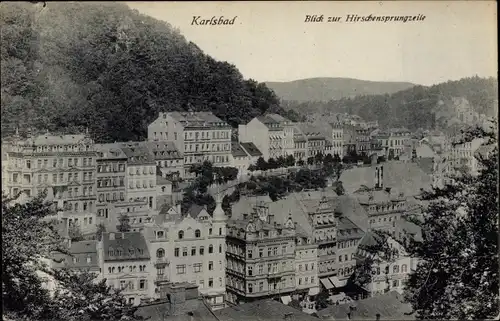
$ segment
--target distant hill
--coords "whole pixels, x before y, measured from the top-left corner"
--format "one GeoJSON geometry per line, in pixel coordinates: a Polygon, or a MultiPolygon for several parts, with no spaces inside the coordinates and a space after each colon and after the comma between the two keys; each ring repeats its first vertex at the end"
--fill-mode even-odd
{"type": "Polygon", "coordinates": [[[447,126],[446,120],[456,116],[456,111],[459,105],[470,106],[474,112],[491,117],[497,117],[498,109],[498,80],[494,78],[482,78],[475,76],[454,81],[450,81],[430,86],[414,86],[408,89],[391,94],[371,95],[363,95],[352,98],[343,98],[335,100],[315,102],[282,101],[281,106],[312,118],[320,118],[325,115],[340,113],[356,114],[368,121],[377,120],[382,127],[405,127],[412,130],[420,128],[427,129],[437,127],[447,126]]]}
{"type": "Polygon", "coordinates": [[[311,78],[286,82],[265,82],[267,86],[273,90],[280,99],[302,102],[309,101],[326,101],[363,95],[390,94],[413,87],[415,84],[404,82],[387,82],[369,81],[347,78],[311,78]]]}

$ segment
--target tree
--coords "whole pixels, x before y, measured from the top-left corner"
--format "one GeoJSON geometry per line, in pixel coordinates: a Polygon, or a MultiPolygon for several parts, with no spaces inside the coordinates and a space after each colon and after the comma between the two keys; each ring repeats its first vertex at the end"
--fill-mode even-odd
{"type": "Polygon", "coordinates": [[[289,167],[295,166],[295,160],[294,156],[290,154],[290,155],[287,156],[285,162],[286,166],[289,167]]]}
{"type": "Polygon", "coordinates": [[[292,299],[288,305],[289,306],[301,311],[302,311],[302,306],[301,308],[300,301],[298,300],[292,299]]]}
{"type": "Polygon", "coordinates": [[[340,196],[345,194],[345,190],[343,186],[343,183],[340,181],[336,181],[334,187],[335,185],[335,193],[340,196]]]}
{"type": "Polygon", "coordinates": [[[308,158],[307,159],[307,164],[309,165],[313,165],[315,160],[314,157],[310,157],[308,158]]]}
{"type": "Polygon", "coordinates": [[[323,289],[320,293],[317,294],[315,300],[316,306],[316,310],[320,310],[328,307],[328,305],[329,295],[327,291],[323,289]]]}
{"type": "Polygon", "coordinates": [[[269,158],[267,165],[267,168],[270,169],[274,169],[278,168],[278,163],[273,159],[275,158],[269,158]]]}
{"type": "Polygon", "coordinates": [[[72,242],[78,242],[84,240],[83,234],[82,234],[81,230],[78,225],[69,223],[71,224],[69,226],[68,235],[69,237],[72,242]]]}
{"type": "Polygon", "coordinates": [[[342,160],[338,154],[335,154],[333,160],[335,163],[341,163],[342,161],[342,160]]]}
{"type": "Polygon", "coordinates": [[[268,165],[266,161],[262,158],[264,157],[259,157],[256,163],[257,170],[264,171],[268,169],[268,165]]]}
{"type": "Polygon", "coordinates": [[[324,158],[323,160],[323,164],[325,165],[334,163],[334,158],[331,154],[327,154],[324,158]]]}
{"type": "Polygon", "coordinates": [[[25,204],[13,204],[9,198],[2,197],[2,288],[3,314],[15,320],[31,320],[35,321],[52,320],[86,321],[95,320],[134,320],[134,308],[126,304],[121,294],[103,290],[104,279],[98,287],[92,282],[93,277],[88,276],[86,272],[79,273],[83,277],[76,277],[77,273],[73,272],[60,272],[51,270],[44,259],[50,259],[53,253],[57,252],[69,255],[63,239],[58,233],[56,223],[48,218],[54,214],[49,203],[43,202],[44,194],[25,204]],[[56,290],[52,295],[45,286],[46,280],[42,279],[43,274],[48,278],[52,279],[56,286],[56,290]]]}
{"type": "Polygon", "coordinates": [[[407,287],[406,297],[412,304],[419,318],[460,319],[491,319],[499,314],[498,278],[498,194],[497,186],[498,168],[498,150],[495,146],[494,152],[486,159],[481,160],[482,169],[478,177],[467,174],[456,177],[453,184],[426,194],[424,199],[430,202],[420,225],[424,233],[422,242],[414,242],[408,248],[410,254],[421,259],[416,272],[411,275],[407,287]]]}
{"type": "Polygon", "coordinates": [[[297,162],[297,165],[301,167],[305,165],[305,162],[301,159],[300,158],[297,162]]]}
{"type": "Polygon", "coordinates": [[[120,232],[130,232],[131,228],[129,221],[130,221],[129,217],[125,214],[121,214],[119,218],[119,223],[116,228],[120,232]]]}
{"type": "Polygon", "coordinates": [[[324,155],[321,152],[317,153],[314,157],[314,163],[318,164],[318,165],[322,163],[323,161],[324,155]]]}
{"type": "Polygon", "coordinates": [[[99,241],[101,241],[103,233],[106,232],[106,228],[104,224],[101,223],[97,225],[96,238],[99,241]]]}
{"type": "Polygon", "coordinates": [[[283,156],[279,156],[276,160],[277,166],[277,168],[281,168],[286,166],[286,161],[284,157],[283,156]]]}
{"type": "Polygon", "coordinates": [[[248,171],[253,172],[256,170],[256,166],[253,164],[252,164],[248,167],[248,171]]]}

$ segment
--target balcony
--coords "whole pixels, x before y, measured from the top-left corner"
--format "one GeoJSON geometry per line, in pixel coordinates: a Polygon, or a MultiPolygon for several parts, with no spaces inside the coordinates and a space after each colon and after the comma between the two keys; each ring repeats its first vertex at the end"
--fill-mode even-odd
{"type": "Polygon", "coordinates": [[[156,258],[155,265],[169,265],[170,263],[170,262],[166,257],[162,257],[160,258],[156,258]]]}
{"type": "Polygon", "coordinates": [[[155,283],[165,282],[169,282],[169,278],[165,275],[164,274],[160,275],[156,275],[155,278],[155,283]]]}

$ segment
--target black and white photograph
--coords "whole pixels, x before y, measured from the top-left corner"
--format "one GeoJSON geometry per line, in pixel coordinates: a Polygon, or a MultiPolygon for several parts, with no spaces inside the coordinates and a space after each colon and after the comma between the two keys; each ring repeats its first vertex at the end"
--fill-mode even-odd
{"type": "Polygon", "coordinates": [[[500,320],[498,157],[498,64],[497,3],[493,1],[450,1],[132,1],[128,2],[30,1],[4,1],[0,3],[1,58],[2,321],[199,321],[474,320],[500,320]]]}

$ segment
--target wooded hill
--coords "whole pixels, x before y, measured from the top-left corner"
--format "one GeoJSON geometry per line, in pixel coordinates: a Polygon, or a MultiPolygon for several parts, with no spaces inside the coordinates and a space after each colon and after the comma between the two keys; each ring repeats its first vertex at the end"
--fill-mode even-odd
{"type": "Polygon", "coordinates": [[[392,82],[370,81],[348,78],[320,77],[322,78],[311,78],[298,80],[287,82],[266,82],[266,85],[273,90],[280,99],[302,102],[311,101],[327,101],[363,95],[390,94],[413,87],[415,84],[404,82],[392,82]]]}
{"type": "Polygon", "coordinates": [[[463,97],[467,100],[476,112],[491,116],[496,117],[498,109],[498,80],[494,78],[481,78],[476,76],[455,81],[450,81],[428,87],[424,86],[417,86],[391,94],[358,96],[353,98],[346,98],[324,102],[313,101],[309,102],[284,101],[280,104],[286,109],[290,109],[305,115],[310,115],[316,113],[320,115],[331,113],[346,113],[359,115],[366,120],[378,120],[380,127],[405,127],[411,130],[422,128],[426,129],[433,128],[435,120],[434,114],[443,115],[443,111],[452,110],[453,98],[463,97]]]}
{"type": "MultiPolygon", "coordinates": [[[[234,65],[214,60],[193,43],[189,42],[169,24],[141,14],[123,4],[113,3],[47,3],[45,7],[41,4],[7,2],[0,4],[0,26],[2,31],[1,54],[1,102],[2,136],[11,133],[17,125],[23,130],[31,127],[42,131],[81,130],[87,127],[99,142],[137,140],[146,138],[147,125],[158,116],[159,111],[212,111],[218,116],[235,126],[265,112],[274,112],[286,114],[279,106],[279,101],[273,92],[262,83],[245,79],[234,65]]],[[[285,116],[294,118],[293,112],[285,116]]]]}

